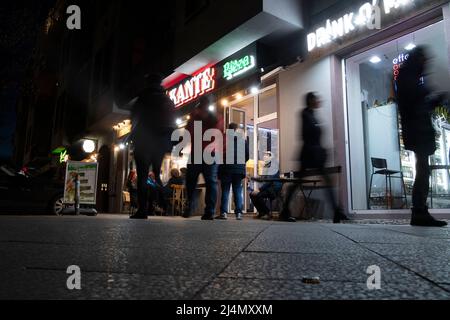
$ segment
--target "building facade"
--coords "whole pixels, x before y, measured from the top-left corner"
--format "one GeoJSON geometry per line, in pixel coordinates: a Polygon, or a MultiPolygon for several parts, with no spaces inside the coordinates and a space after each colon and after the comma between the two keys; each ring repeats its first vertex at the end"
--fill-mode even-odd
{"type": "MultiPolygon", "coordinates": [[[[176,105],[177,125],[183,129],[200,96],[205,95],[211,99],[211,111],[225,117],[225,123],[237,122],[245,132],[251,145],[250,160],[247,165],[246,193],[257,187],[251,181],[252,177],[266,174],[275,167],[282,175],[298,169],[297,155],[302,146],[299,133],[301,129],[299,112],[304,108],[304,95],[313,90],[320,94],[324,105],[318,113],[324,129],[323,143],[329,150],[328,166],[338,166],[342,168],[336,190],[341,204],[347,211],[364,217],[381,216],[395,217],[407,214],[411,203],[411,187],[414,176],[414,155],[404,149],[395,101],[395,80],[400,66],[408,57],[408,51],[418,45],[427,45],[432,53],[431,69],[424,81],[441,91],[450,91],[450,4],[442,0],[384,0],[369,2],[362,0],[343,1],[327,0],[311,1],[289,0],[213,1],[203,0],[170,1],[157,9],[122,1],[97,2],[88,5],[86,35],[64,31],[62,35],[60,62],[52,139],[52,147],[75,145],[87,138],[96,141],[96,152],[87,155],[100,163],[98,205],[100,212],[120,212],[122,208],[122,193],[127,175],[133,168],[132,149],[124,141],[130,130],[129,107],[142,87],[142,76],[149,72],[159,72],[166,75],[164,82],[168,95],[176,105]],[[385,159],[389,170],[399,171],[397,176],[386,182],[386,176],[371,174],[376,171],[372,159],[385,159]],[[79,123],[66,130],[66,121],[79,123]],[[158,15],[151,10],[160,10],[158,15]]],[[[449,160],[450,130],[448,111],[442,105],[434,114],[439,150],[430,160],[434,166],[430,207],[434,213],[445,212],[450,206],[448,165],[449,160]]],[[[163,169],[164,181],[171,168],[185,168],[189,150],[182,156],[167,156],[163,169]]],[[[252,212],[251,202],[246,196],[246,210],[252,212]]],[[[321,211],[325,216],[333,211],[323,207],[321,211]]],[[[315,192],[314,197],[323,198],[322,192],[315,192]]]]}
{"type": "MultiPolygon", "coordinates": [[[[255,16],[245,18],[227,33],[202,46],[204,39],[194,39],[197,54],[181,55],[177,62],[174,74],[166,79],[168,88],[182,86],[187,76],[195,76],[206,68],[214,66],[218,69],[217,78],[224,72],[224,62],[247,57],[246,48],[250,43],[276,49],[269,64],[256,65],[257,73],[242,77],[234,86],[220,85],[209,92],[219,113],[224,113],[226,120],[240,123],[253,143],[251,159],[247,164],[249,177],[261,174],[267,155],[277,158],[281,175],[298,169],[297,156],[302,144],[299,134],[301,128],[299,113],[304,107],[304,97],[307,92],[316,91],[322,96],[323,106],[319,113],[325,133],[323,144],[330,150],[328,166],[338,166],[342,168],[337,190],[340,202],[348,212],[366,217],[399,217],[410,213],[412,184],[415,176],[414,154],[404,149],[395,97],[395,81],[401,65],[408,57],[408,51],[419,45],[427,45],[432,56],[429,74],[423,79],[437,90],[449,92],[449,1],[404,1],[387,0],[374,2],[356,1],[320,1],[308,2],[294,1],[278,2],[277,12],[271,12],[270,0],[255,4],[257,11],[245,10],[255,16]],[[398,172],[390,177],[377,174],[376,159],[383,159],[388,169],[398,172]],[[244,42],[245,36],[238,34],[244,30],[252,36],[243,44],[232,47],[234,35],[244,42]],[[252,30],[252,25],[275,26],[270,20],[274,18],[280,23],[271,30],[256,28],[259,32],[252,30]],[[289,11],[291,15],[276,14],[289,11]]],[[[438,151],[430,160],[433,165],[429,205],[433,213],[445,213],[449,207],[449,156],[448,111],[441,105],[433,115],[437,133],[438,151]]],[[[208,20],[213,6],[204,1],[204,7],[196,17],[200,26],[208,20]]],[[[187,34],[196,33],[196,25],[193,21],[193,26],[184,28],[180,33],[182,39],[188,39],[187,34]]],[[[179,89],[173,93],[174,103],[180,103],[179,89]]],[[[188,105],[180,107],[188,117],[189,109],[188,105]]],[[[322,213],[332,212],[325,207],[322,213]]],[[[320,198],[324,196],[318,192],[315,196],[320,198]]]]}

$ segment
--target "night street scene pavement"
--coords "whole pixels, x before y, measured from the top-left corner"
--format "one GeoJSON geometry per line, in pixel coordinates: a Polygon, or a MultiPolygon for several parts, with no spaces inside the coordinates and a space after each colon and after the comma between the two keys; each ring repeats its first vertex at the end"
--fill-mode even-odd
{"type": "Polygon", "coordinates": [[[0,218],[0,265],[1,299],[95,299],[242,300],[333,300],[398,299],[419,300],[450,299],[450,233],[448,228],[436,229],[411,227],[404,222],[356,221],[350,224],[334,225],[327,221],[288,224],[276,222],[263,222],[247,217],[242,223],[237,221],[223,221],[203,222],[198,219],[186,220],[175,218],[156,217],[144,222],[128,220],[126,216],[103,215],[96,217],[34,217],[6,216],[0,218]],[[72,264],[81,268],[81,290],[68,290],[66,283],[70,275],[65,272],[72,264]],[[381,269],[381,289],[368,290],[368,268],[375,265],[381,269]],[[311,285],[303,280],[319,277],[320,283],[311,285]]]}
{"type": "Polygon", "coordinates": [[[15,0],[0,3],[0,301],[143,300],[163,309],[163,302],[173,303],[162,312],[184,317],[274,316],[297,303],[351,303],[403,301],[443,303],[450,301],[450,21],[450,0],[213,0],[15,0]]]}

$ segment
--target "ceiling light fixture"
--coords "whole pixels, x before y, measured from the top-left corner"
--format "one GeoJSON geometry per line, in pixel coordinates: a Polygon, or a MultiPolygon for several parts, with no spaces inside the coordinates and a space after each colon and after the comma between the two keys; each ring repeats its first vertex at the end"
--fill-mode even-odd
{"type": "Polygon", "coordinates": [[[382,61],[380,57],[376,56],[373,56],[370,60],[371,63],[376,64],[381,62],[382,61]]]}
{"type": "Polygon", "coordinates": [[[89,153],[91,153],[95,151],[95,146],[96,148],[95,142],[91,140],[85,140],[82,147],[84,152],[89,153]]]}
{"type": "Polygon", "coordinates": [[[409,44],[406,46],[405,45],[405,50],[411,51],[412,50],[417,47],[416,46],[414,43],[411,43],[409,44]]]}

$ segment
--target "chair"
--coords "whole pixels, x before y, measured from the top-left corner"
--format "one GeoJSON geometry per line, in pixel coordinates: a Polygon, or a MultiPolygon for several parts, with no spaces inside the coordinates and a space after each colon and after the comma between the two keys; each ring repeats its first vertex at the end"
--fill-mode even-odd
{"type": "Polygon", "coordinates": [[[180,214],[182,214],[186,206],[186,195],[185,186],[181,185],[172,185],[171,187],[173,191],[173,194],[171,198],[170,197],[170,201],[172,208],[172,215],[175,216],[175,211],[176,211],[180,214]]]}
{"type": "Polygon", "coordinates": [[[369,203],[369,208],[371,208],[370,202],[372,191],[372,184],[374,175],[381,175],[385,176],[385,190],[386,205],[388,209],[392,209],[392,199],[397,198],[392,196],[392,188],[391,179],[394,178],[401,179],[403,188],[404,194],[401,198],[405,200],[405,206],[407,206],[407,201],[406,188],[402,171],[392,170],[388,169],[387,163],[387,159],[377,158],[371,158],[372,168],[372,172],[370,182],[368,201],[369,203]]]}
{"type": "Polygon", "coordinates": [[[122,205],[123,211],[128,213],[131,215],[133,215],[137,210],[137,200],[132,197],[130,192],[126,191],[123,191],[122,194],[122,205]]]}

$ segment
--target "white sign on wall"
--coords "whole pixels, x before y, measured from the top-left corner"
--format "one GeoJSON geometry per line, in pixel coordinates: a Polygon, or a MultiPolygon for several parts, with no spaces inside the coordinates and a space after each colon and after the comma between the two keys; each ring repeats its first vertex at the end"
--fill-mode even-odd
{"type": "Polygon", "coordinates": [[[80,185],[80,204],[92,205],[96,205],[97,178],[98,168],[98,163],[89,163],[72,161],[68,161],[67,164],[66,171],[64,195],[64,204],[74,204],[75,202],[76,185],[75,182],[76,177],[78,178],[80,185]]]}
{"type": "Polygon", "coordinates": [[[381,29],[381,15],[382,10],[386,16],[403,7],[405,7],[413,3],[416,0],[372,0],[372,3],[367,2],[362,5],[357,12],[350,12],[335,20],[328,19],[323,26],[319,28],[314,32],[307,35],[307,41],[308,51],[311,52],[318,48],[323,47],[335,40],[363,28],[370,30],[381,29]]]}

